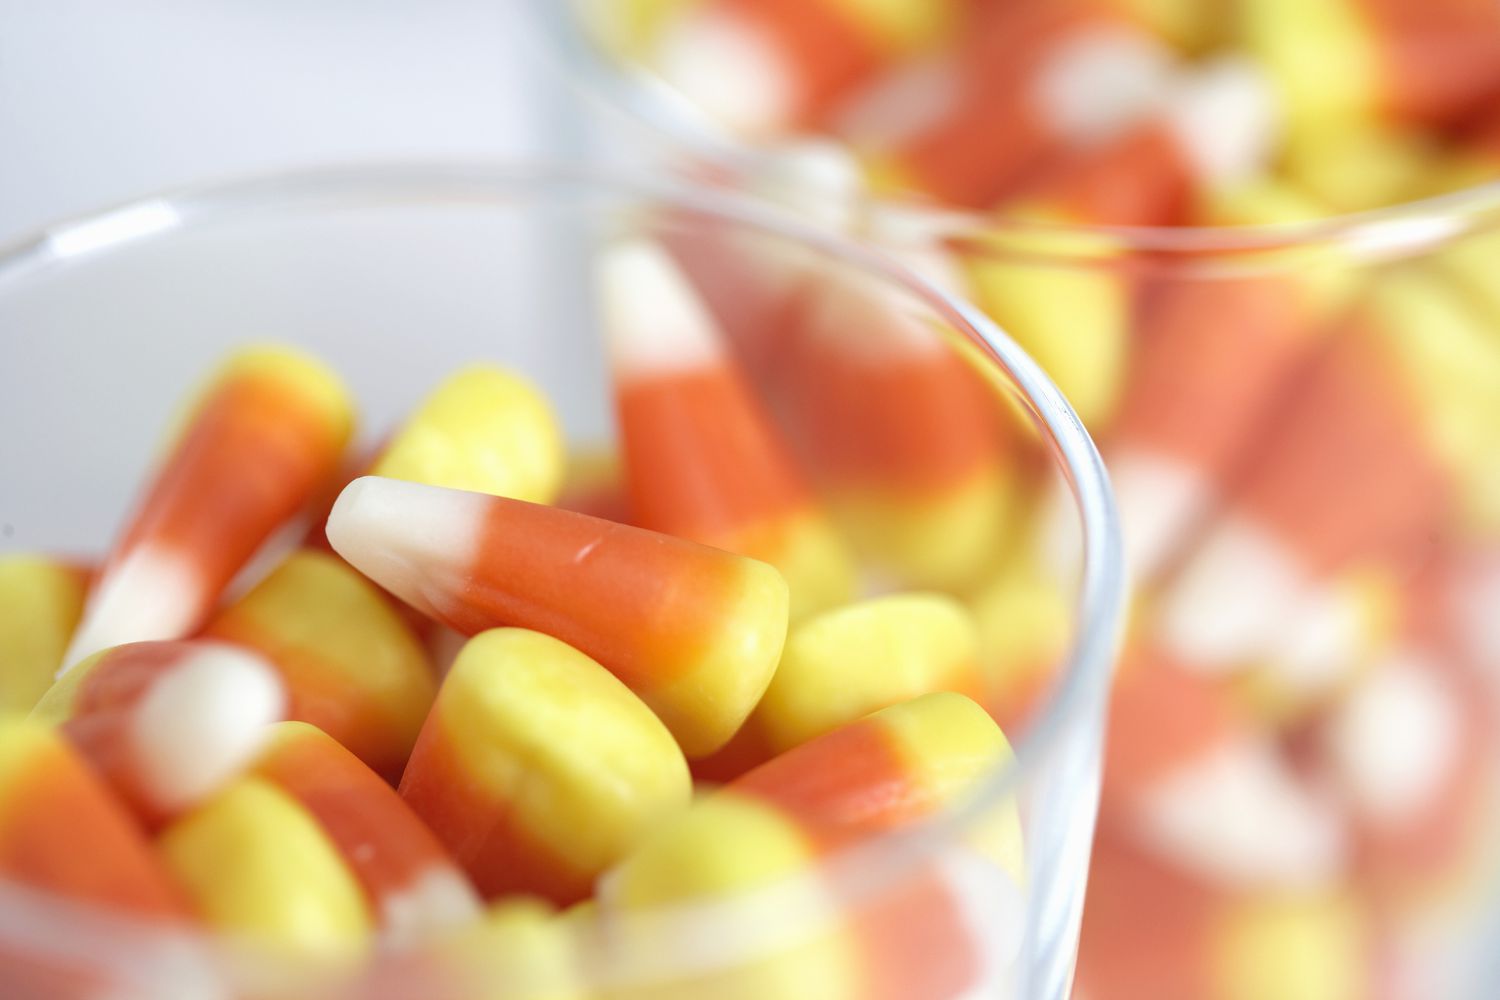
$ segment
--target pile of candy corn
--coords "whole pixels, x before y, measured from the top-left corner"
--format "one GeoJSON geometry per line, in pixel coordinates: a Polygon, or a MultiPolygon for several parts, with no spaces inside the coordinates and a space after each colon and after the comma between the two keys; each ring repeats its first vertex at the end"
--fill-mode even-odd
{"type": "MultiPolygon", "coordinates": [[[[826,378],[803,386],[794,366],[782,400],[808,434],[794,447],[746,373],[748,368],[664,242],[639,235],[602,249],[596,275],[618,413],[618,461],[570,462],[550,403],[520,375],[477,364],[447,378],[374,452],[349,458],[354,403],[333,372],[290,347],[249,347],[230,359],[190,404],[113,548],[97,562],[9,554],[0,571],[0,883],[148,926],[279,960],[314,958],[341,971],[340,989],[300,982],[307,995],[531,998],[725,996],[897,997],[940,1000],[977,988],[1017,951],[1019,929],[983,917],[1025,885],[1020,819],[1010,799],[971,818],[944,850],[882,867],[884,880],[868,887],[854,859],[892,832],[940,815],[1007,769],[1012,751],[988,708],[998,684],[973,607],[936,588],[993,562],[984,533],[1001,533],[1009,457],[981,378],[913,315],[874,309],[859,287],[824,276],[830,309],[859,302],[874,327],[855,339],[803,321],[786,337],[826,378]],[[851,541],[805,470],[816,454],[886,574],[879,590],[865,586],[851,541]]],[[[9,998],[137,996],[84,956],[48,957],[0,939],[0,993],[9,998]]],[[[141,996],[173,995],[147,972],[141,996]]],[[[253,995],[304,996],[287,983],[253,995]]]]}
{"type": "Polygon", "coordinates": [[[1119,499],[1139,605],[1115,695],[1101,822],[1081,957],[1080,992],[1090,1000],[1443,996],[1499,890],[1492,872],[1500,631],[1500,236],[1493,211],[1439,206],[1321,224],[1321,220],[1452,192],[1500,177],[1500,6],[1481,0],[1226,0],[976,0],[874,4],[692,0],[624,5],[600,20],[611,42],[748,142],[778,154],[769,170],[741,180],[817,219],[878,244],[984,310],[1044,364],[1101,444],[1119,499]]]}

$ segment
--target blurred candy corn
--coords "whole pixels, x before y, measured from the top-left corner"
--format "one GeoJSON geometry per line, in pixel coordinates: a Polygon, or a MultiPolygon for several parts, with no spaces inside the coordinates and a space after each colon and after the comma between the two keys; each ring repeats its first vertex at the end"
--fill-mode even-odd
{"type": "Polygon", "coordinates": [[[731,360],[711,317],[665,253],[647,242],[632,242],[609,249],[599,265],[602,306],[615,376],[617,411],[631,507],[637,525],[756,558],[777,567],[788,582],[793,620],[849,599],[854,585],[852,559],[817,504],[771,421],[731,360]]]}
{"type": "Polygon", "coordinates": [[[138,642],[103,651],[77,664],[42,697],[31,717],[61,727],[62,732],[144,820],[157,825],[215,794],[249,766],[269,735],[269,726],[285,717],[286,693],[275,668],[254,653],[224,643],[203,641],[138,642]]]}
{"type": "Polygon", "coordinates": [[[66,667],[103,648],[133,641],[182,638],[198,627],[230,580],[275,530],[305,506],[337,471],[352,424],[351,405],[337,379],[313,359],[283,347],[248,349],[233,357],[212,381],[194,407],[101,572],[64,662],[66,667]]]}

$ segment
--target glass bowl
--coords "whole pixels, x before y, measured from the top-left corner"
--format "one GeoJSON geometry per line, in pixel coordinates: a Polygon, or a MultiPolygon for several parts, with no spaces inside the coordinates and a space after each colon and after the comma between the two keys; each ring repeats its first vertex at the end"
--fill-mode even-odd
{"type": "MultiPolygon", "coordinates": [[[[883,913],[894,952],[882,974],[919,975],[931,1000],[979,994],[1061,999],[1069,990],[1098,791],[1102,723],[1124,600],[1119,538],[1109,486],[1094,446],[1065,399],[1021,350],[980,313],[878,256],[762,207],[675,182],[624,179],[577,170],[478,163],[345,168],[271,176],[174,191],[50,227],[0,251],[0,324],[7,352],[0,388],[11,433],[1,438],[3,549],[97,558],[128,508],[180,394],[230,349],[247,341],[285,340],[324,358],[356,392],[364,435],[376,441],[444,374],[471,360],[495,361],[528,376],[554,400],[573,455],[614,449],[612,392],[591,289],[599,252],[624,235],[654,239],[673,253],[728,333],[744,369],[856,556],[860,593],[919,586],[964,600],[992,634],[980,651],[995,660],[989,678],[1027,671],[1031,694],[990,708],[1005,719],[1015,758],[951,810],[828,853],[785,877],[720,900],[620,915],[603,899],[547,921],[573,996],[694,997],[754,995],[766,969],[815,967],[837,943],[883,913]],[[788,376],[822,376],[787,330],[814,330],[829,350],[879,350],[885,336],[958,372],[967,403],[894,393],[852,402],[877,406],[883,430],[833,440],[814,435],[819,413],[773,403],[788,376]],[[905,521],[844,503],[839,471],[867,459],[882,432],[924,456],[979,434],[1002,477],[966,505],[966,520],[905,521]],[[1074,498],[1074,555],[1045,563],[1016,557],[1035,522],[1028,508],[1059,491],[1074,498]],[[1026,862],[1017,878],[966,846],[982,824],[1018,804],[1026,862]],[[959,921],[934,924],[909,904],[911,887],[941,871],[959,921]],[[785,318],[790,290],[812,311],[785,318]],[[1011,626],[1035,620],[1031,646],[1011,626]],[[1045,662],[1021,659],[1044,647],[1045,662]]],[[[6,997],[100,994],[116,997],[556,997],[557,980],[536,973],[537,952],[524,936],[453,968],[442,941],[379,945],[357,959],[274,953],[252,942],[137,922],[10,883],[0,885],[0,988],[6,997]]],[[[855,965],[838,996],[882,996],[883,985],[855,965]]]]}

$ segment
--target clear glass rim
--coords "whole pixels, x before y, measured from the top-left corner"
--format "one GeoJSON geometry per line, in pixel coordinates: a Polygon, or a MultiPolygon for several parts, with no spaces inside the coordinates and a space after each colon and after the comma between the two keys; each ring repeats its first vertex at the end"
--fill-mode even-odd
{"type": "MultiPolygon", "coordinates": [[[[1345,250],[1358,257],[1375,245],[1388,255],[1390,245],[1408,243],[1417,251],[1435,242],[1500,225],[1500,178],[1463,189],[1372,209],[1294,222],[1211,226],[1133,226],[1085,225],[1016,218],[986,211],[945,207],[917,195],[867,196],[871,205],[921,220],[927,234],[956,238],[994,232],[1039,237],[1045,247],[1049,237],[1074,237],[1077,241],[1056,244],[1061,249],[1030,250],[1030,256],[1066,260],[1098,254],[1072,252],[1067,247],[1115,247],[1119,252],[1182,255],[1253,253],[1294,247],[1345,250]]],[[[643,67],[627,67],[602,49],[576,15],[577,0],[525,0],[544,48],[567,80],[587,98],[642,124],[682,151],[729,172],[755,174],[769,155],[730,135],[684,96],[643,67]]]]}
{"type": "Polygon", "coordinates": [[[862,862],[878,850],[895,871],[960,834],[970,821],[1017,793],[1030,761],[1043,762],[1067,736],[1071,720],[1101,714],[1126,609],[1126,576],[1117,510],[1101,456],[1069,402],[1029,356],[977,308],[950,296],[876,252],[803,223],[775,208],[679,180],[560,165],[448,161],[297,169],[171,189],[43,227],[0,248],[0,296],[17,283],[67,264],[222,222],[272,218],[290,212],[324,212],[363,207],[544,204],[577,195],[640,200],[672,206],[803,244],[905,291],[989,353],[984,362],[999,367],[1053,453],[1077,503],[1083,536],[1074,639],[1041,711],[1014,743],[1015,759],[992,774],[963,806],[883,836],[858,851],[862,862]]]}

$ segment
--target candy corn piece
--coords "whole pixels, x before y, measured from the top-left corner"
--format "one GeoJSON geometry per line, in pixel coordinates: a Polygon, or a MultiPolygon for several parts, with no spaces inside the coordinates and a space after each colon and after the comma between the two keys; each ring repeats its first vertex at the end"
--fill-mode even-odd
{"type": "Polygon", "coordinates": [[[386,444],[369,474],[452,488],[495,494],[538,503],[552,503],[560,488],[564,469],[562,433],[548,400],[528,381],[503,369],[486,365],[470,365],[449,376],[431,393],[386,444]]]}
{"type": "Polygon", "coordinates": [[[1113,692],[1100,823],[1121,830],[1155,855],[1216,886],[1258,890],[1302,889],[1324,885],[1346,873],[1350,861],[1347,831],[1333,801],[1298,774],[1268,733],[1253,726],[1229,691],[1172,661],[1158,650],[1142,643],[1128,652],[1113,692]]]}
{"type": "Polygon", "coordinates": [[[1319,763],[1352,816],[1361,873],[1369,892],[1388,901],[1440,896],[1470,877],[1478,855],[1491,849],[1485,829],[1493,805],[1496,710],[1479,663],[1470,660],[1456,638],[1452,604],[1466,578],[1449,560],[1439,559],[1406,581],[1402,633],[1362,672],[1348,691],[1316,720],[1314,731],[1319,763]]]}
{"type": "MultiPolygon", "coordinates": [[[[1104,428],[1113,416],[1126,375],[1134,290],[1108,258],[1114,250],[1107,239],[1084,230],[1055,230],[1000,226],[965,241],[960,253],[976,304],[1032,355],[1063,392],[1087,427],[1104,428]]],[[[1047,223],[1049,208],[1032,206],[1012,213],[1047,223]]]]}
{"type": "Polygon", "coordinates": [[[984,776],[998,772],[1010,755],[1004,738],[980,708],[958,694],[940,693],[895,706],[805,744],[701,801],[662,828],[601,883],[597,916],[607,941],[618,941],[624,973],[648,979],[656,962],[681,961],[684,941],[710,971],[683,985],[710,995],[743,998],[805,994],[831,998],[879,997],[940,998],[981,987],[994,964],[1013,955],[1017,896],[1022,858],[1014,805],[1005,804],[973,828],[972,858],[959,852],[923,863],[872,890],[842,883],[834,860],[826,871],[819,864],[866,838],[931,814],[967,795],[984,776]]]}
{"type": "Polygon", "coordinates": [[[264,948],[346,954],[364,950],[371,930],[371,918],[357,879],[312,815],[291,796],[263,778],[249,777],[240,779],[162,831],[157,847],[167,866],[192,899],[196,910],[211,928],[264,948]]]}
{"type": "Polygon", "coordinates": [[[595,876],[627,853],[653,825],[686,804],[692,791],[685,761],[664,725],[619,680],[580,652],[549,636],[520,629],[495,629],[476,636],[464,648],[448,674],[401,781],[400,795],[439,837],[485,895],[533,894],[567,905],[587,897],[595,876]]]}
{"type": "Polygon", "coordinates": [[[31,717],[61,727],[61,731],[141,817],[153,825],[184,811],[225,786],[250,764],[268,737],[270,726],[284,717],[286,695],[276,669],[255,653],[219,642],[179,641],[134,643],[104,651],[81,662],[43,696],[31,717]]]}
{"type": "Polygon", "coordinates": [[[728,740],[763,694],[785,640],[788,588],[778,573],[766,564],[659,534],[553,508],[479,494],[368,477],[347,486],[330,517],[327,534],[336,551],[357,568],[417,609],[469,635],[503,623],[546,631],[600,662],[659,715],[690,758],[711,753],[728,740]]]}
{"type": "Polygon", "coordinates": [[[1013,552],[965,602],[977,629],[977,654],[982,680],[980,701],[1005,730],[1018,727],[1041,701],[1069,647],[1076,618],[1073,595],[1028,552],[1013,552]]]}
{"type": "MultiPolygon", "coordinates": [[[[1448,487],[1418,409],[1381,339],[1381,315],[1364,312],[1342,327],[1284,405],[1275,426],[1267,429],[1264,447],[1220,517],[1168,585],[1158,626],[1160,641],[1175,658],[1200,670],[1225,674],[1240,672],[1277,653],[1282,638],[1319,630],[1317,620],[1363,614],[1346,599],[1361,592],[1342,588],[1340,576],[1375,563],[1398,561],[1420,551],[1446,507],[1448,487]]],[[[1321,651],[1326,676],[1338,676],[1363,646],[1362,636],[1350,633],[1348,641],[1321,651]]]]}
{"type": "Polygon", "coordinates": [[[51,685],[83,608],[90,573],[82,567],[42,556],[12,555],[0,557],[0,712],[28,712],[51,685]]]}
{"type": "Polygon", "coordinates": [[[694,767],[700,777],[726,777],[878,710],[935,691],[957,691],[979,699],[983,695],[976,626],[968,611],[955,599],[936,593],[903,593],[872,598],[821,613],[791,628],[779,667],[761,701],[740,732],[720,754],[701,763],[708,765],[721,761],[728,769],[694,767]]]}
{"type": "MultiPolygon", "coordinates": [[[[1192,271],[1162,274],[1147,285],[1119,411],[1108,430],[1105,448],[1121,514],[1128,560],[1137,583],[1152,582],[1222,501],[1233,473],[1250,457],[1255,435],[1268,423],[1280,399],[1329,326],[1328,315],[1343,298],[1349,272],[1341,260],[1250,275],[1210,275],[1192,271]]],[[[1287,188],[1260,186],[1229,194],[1210,208],[1210,219],[1235,224],[1290,222],[1314,217],[1318,208],[1287,188]]]]}
{"type": "MultiPolygon", "coordinates": [[[[826,268],[809,282],[772,391],[810,471],[817,479],[838,525],[866,555],[908,587],[949,589],[971,585],[992,562],[1008,530],[1017,487],[1012,448],[1005,434],[1009,417],[1000,390],[978,374],[975,348],[922,306],[855,274],[826,268]]],[[[912,243],[898,252],[929,267],[951,265],[939,246],[912,243]]]]}
{"type": "Polygon", "coordinates": [[[1202,884],[1120,839],[1102,834],[1096,842],[1079,952],[1078,995],[1110,997],[1114,1000],[1249,1000],[1267,997],[1354,1000],[1369,996],[1373,935],[1367,918],[1348,894],[1334,890],[1264,893],[1227,893],[1202,884]]]}
{"type": "Polygon", "coordinates": [[[1466,533],[1488,538],[1500,531],[1500,347],[1492,324],[1457,287],[1436,271],[1412,266],[1386,276],[1372,292],[1370,306],[1382,350],[1400,376],[1403,389],[1416,410],[1421,438],[1456,494],[1454,519],[1466,533]]]}
{"type": "Polygon", "coordinates": [[[12,883],[102,907],[123,910],[142,918],[176,921],[187,918],[186,901],[155,856],[136,821],[60,734],[37,722],[14,716],[0,716],[0,877],[12,883]]]}
{"type": "Polygon", "coordinates": [[[1107,2],[991,4],[967,24],[956,56],[907,64],[846,103],[833,125],[838,133],[871,158],[880,186],[925,192],[948,204],[988,209],[1061,150],[1097,144],[1140,118],[1158,103],[1168,81],[1172,59],[1167,50],[1107,2]]]}
{"type": "Polygon", "coordinates": [[[649,60],[666,83],[687,96],[714,120],[733,131],[761,136],[812,123],[827,114],[851,89],[902,54],[919,49],[941,37],[955,13],[956,0],[938,0],[925,4],[846,3],[832,0],[799,3],[792,0],[707,0],[670,21],[657,37],[649,60]]]}
{"type": "Polygon", "coordinates": [[[1198,67],[1173,85],[1159,112],[1100,147],[1082,148],[1061,157],[1018,194],[1019,200],[1047,207],[1039,213],[1050,219],[1086,225],[1155,226],[1183,223],[1200,193],[1237,185],[1261,173],[1273,152],[1278,128],[1276,99],[1263,75],[1250,62],[1238,57],[1220,57],[1198,67]]]}
{"type": "Polygon", "coordinates": [[[1482,0],[1298,0],[1265,0],[1238,6],[1240,36],[1252,55],[1265,65],[1278,86],[1299,135],[1311,135],[1335,121],[1366,118],[1440,125],[1455,121],[1480,106],[1500,89],[1500,11],[1482,0]]]}
{"type": "Polygon", "coordinates": [[[204,637],[232,643],[257,652],[278,669],[289,695],[288,717],[310,723],[326,732],[390,782],[398,780],[436,691],[426,652],[386,595],[336,556],[306,549],[292,553],[251,591],[219,612],[204,630],[204,637]]]}
{"type": "Polygon", "coordinates": [[[639,526],[755,558],[777,567],[788,582],[792,620],[848,600],[855,586],[852,559],[823,515],[766,413],[731,360],[710,315],[666,253],[650,243],[638,241],[611,247],[599,264],[602,309],[615,377],[618,424],[634,521],[639,526]]]}
{"type": "Polygon", "coordinates": [[[109,646],[141,640],[182,638],[197,628],[234,575],[275,530],[312,500],[324,482],[336,474],[352,422],[351,404],[335,377],[314,360],[283,347],[249,349],[230,359],[199,400],[101,573],[64,663],[68,665],[109,646]]]}
{"type": "Polygon", "coordinates": [[[400,939],[456,926],[477,918],[482,908],[475,892],[441,844],[388,784],[327,734],[303,721],[277,724],[266,749],[252,771],[297,801],[317,822],[358,881],[374,916],[386,934],[400,939]]]}

